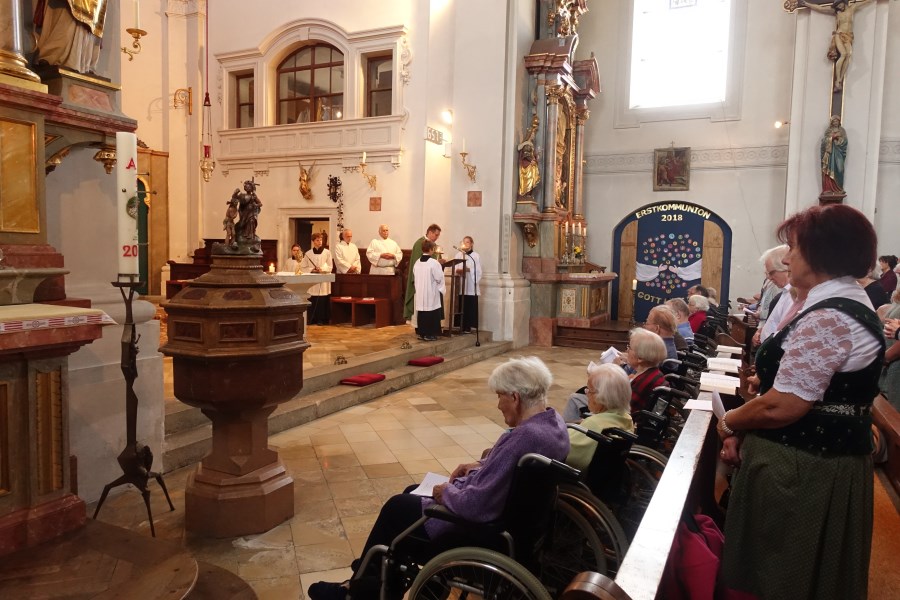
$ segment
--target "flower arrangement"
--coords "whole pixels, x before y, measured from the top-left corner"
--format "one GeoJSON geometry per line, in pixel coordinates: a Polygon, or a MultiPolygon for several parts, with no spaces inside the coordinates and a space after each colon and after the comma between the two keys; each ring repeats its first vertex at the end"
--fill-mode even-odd
{"type": "Polygon", "coordinates": [[[579,246],[574,246],[573,249],[574,256],[579,259],[583,257],[583,249],[579,246]]]}

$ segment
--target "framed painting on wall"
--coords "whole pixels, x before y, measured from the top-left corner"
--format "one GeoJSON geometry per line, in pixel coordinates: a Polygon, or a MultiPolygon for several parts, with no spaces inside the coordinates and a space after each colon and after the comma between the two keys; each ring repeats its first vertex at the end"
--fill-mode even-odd
{"type": "Polygon", "coordinates": [[[690,162],[691,152],[689,147],[678,148],[674,147],[654,149],[653,174],[653,191],[689,191],[690,175],[690,162]]]}

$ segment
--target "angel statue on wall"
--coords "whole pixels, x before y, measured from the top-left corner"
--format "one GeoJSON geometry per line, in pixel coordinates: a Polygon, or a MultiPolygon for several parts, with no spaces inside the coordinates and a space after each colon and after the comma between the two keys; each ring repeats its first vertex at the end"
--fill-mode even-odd
{"type": "Polygon", "coordinates": [[[303,198],[307,200],[312,200],[311,180],[313,169],[315,165],[315,160],[313,163],[309,169],[303,167],[302,163],[300,163],[299,185],[299,189],[303,198]]]}

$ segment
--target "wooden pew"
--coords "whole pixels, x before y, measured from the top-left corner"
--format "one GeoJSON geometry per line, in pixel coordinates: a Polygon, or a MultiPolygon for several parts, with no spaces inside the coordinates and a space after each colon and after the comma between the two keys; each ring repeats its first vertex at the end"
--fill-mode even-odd
{"type": "Polygon", "coordinates": [[[900,413],[880,394],[873,403],[873,421],[880,431],[888,448],[888,461],[882,466],[896,492],[900,495],[900,413]]]}
{"type": "Polygon", "coordinates": [[[714,418],[711,412],[694,410],[690,414],[628,551],[614,579],[597,573],[583,573],[577,576],[563,594],[560,600],[652,600],[656,598],[678,525],[685,507],[692,511],[698,509],[722,524],[723,516],[714,499],[713,494],[718,442],[714,418]]]}

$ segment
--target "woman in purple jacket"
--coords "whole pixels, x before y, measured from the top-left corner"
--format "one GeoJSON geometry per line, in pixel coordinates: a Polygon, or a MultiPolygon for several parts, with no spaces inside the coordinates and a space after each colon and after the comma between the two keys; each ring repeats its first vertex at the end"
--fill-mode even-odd
{"type": "MultiPolygon", "coordinates": [[[[546,395],[554,380],[546,365],[537,357],[512,358],[495,368],[487,383],[498,398],[498,407],[510,431],[502,435],[487,455],[477,462],[460,465],[451,473],[450,481],[433,488],[433,498],[425,498],[405,493],[390,498],[382,508],[363,549],[362,557],[375,545],[388,544],[400,533],[421,518],[425,507],[440,503],[467,520],[475,522],[489,522],[497,520],[502,515],[518,460],[526,454],[533,452],[563,462],[569,451],[569,439],[564,421],[554,409],[547,407],[546,395]]],[[[310,586],[308,593],[310,600],[346,600],[349,590],[347,584],[319,582],[310,586]]],[[[414,537],[431,541],[453,529],[453,524],[432,518],[414,532],[414,537]]],[[[370,561],[367,575],[377,576],[380,571],[380,561],[370,561]]],[[[353,563],[354,570],[359,569],[361,560],[353,563]]],[[[354,588],[354,597],[361,595],[354,588]]]]}

